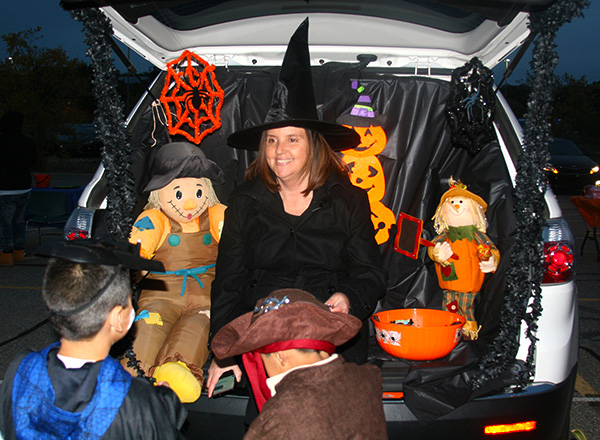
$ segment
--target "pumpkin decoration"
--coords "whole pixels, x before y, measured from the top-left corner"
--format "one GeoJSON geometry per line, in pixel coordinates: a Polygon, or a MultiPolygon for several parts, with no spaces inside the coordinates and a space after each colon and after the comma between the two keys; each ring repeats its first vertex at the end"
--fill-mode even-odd
{"type": "Polygon", "coordinates": [[[378,202],[382,199],[385,193],[385,178],[382,166],[377,157],[372,156],[360,157],[360,158],[348,155],[343,155],[342,159],[349,169],[351,182],[355,185],[365,190],[367,193],[371,204],[378,202]]]}
{"type": "Polygon", "coordinates": [[[386,206],[380,202],[371,202],[370,206],[371,208],[371,218],[376,231],[375,237],[377,244],[385,243],[389,239],[391,226],[396,222],[394,213],[386,206]]]}
{"type": "MultiPolygon", "coordinates": [[[[357,102],[352,108],[350,113],[338,117],[337,122],[357,132],[361,137],[361,143],[356,147],[342,151],[342,159],[349,168],[351,181],[356,186],[365,189],[368,193],[374,227],[376,231],[376,240],[378,244],[384,243],[389,239],[391,226],[395,223],[395,214],[381,202],[385,192],[385,177],[381,163],[376,156],[384,150],[387,142],[387,136],[382,126],[386,119],[384,115],[377,115],[371,107],[371,98],[367,95],[360,95],[357,102]]],[[[357,88],[358,84],[354,82],[353,88],[357,88]]]]}
{"type": "Polygon", "coordinates": [[[367,127],[355,126],[349,126],[361,136],[361,143],[352,149],[342,151],[342,153],[357,157],[375,156],[381,153],[385,148],[387,141],[387,136],[383,128],[378,125],[371,125],[367,127]]]}
{"type": "Polygon", "coordinates": [[[462,331],[465,339],[474,340],[478,338],[478,333],[480,329],[474,315],[475,300],[481,288],[486,273],[495,272],[500,259],[500,252],[486,234],[486,225],[485,212],[488,206],[481,197],[467,190],[467,186],[450,178],[451,188],[443,194],[433,219],[435,229],[438,234],[431,242],[435,245],[428,248],[428,255],[435,263],[439,285],[443,290],[443,305],[451,311],[458,313],[467,319],[462,331]],[[454,254],[458,258],[451,258],[454,254]]]}
{"type": "Polygon", "coordinates": [[[195,54],[186,50],[176,59],[167,63],[167,75],[160,99],[166,111],[169,134],[174,135],[181,134],[191,142],[199,144],[206,135],[215,131],[221,127],[220,113],[224,97],[224,92],[218,83],[214,72],[215,66],[208,63],[203,59],[195,54]]]}

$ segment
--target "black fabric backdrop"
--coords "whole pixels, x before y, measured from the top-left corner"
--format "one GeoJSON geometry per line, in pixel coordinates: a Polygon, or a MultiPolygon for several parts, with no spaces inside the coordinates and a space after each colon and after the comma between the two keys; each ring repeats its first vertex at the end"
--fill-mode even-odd
{"type": "MultiPolygon", "coordinates": [[[[382,202],[396,214],[403,212],[424,220],[423,238],[430,239],[435,235],[431,219],[442,195],[448,188],[447,179],[451,176],[464,182],[469,189],[487,201],[488,234],[500,250],[502,258],[496,274],[486,276],[477,310],[477,316],[482,325],[482,337],[493,332],[500,312],[504,286],[503,280],[512,242],[514,219],[510,180],[500,148],[495,141],[486,145],[473,157],[465,150],[451,146],[449,129],[445,117],[445,106],[449,90],[448,83],[441,80],[367,73],[362,71],[360,82],[366,89],[361,93],[370,95],[375,112],[388,116],[383,128],[387,135],[387,145],[378,157],[383,167],[386,179],[386,192],[382,202]]],[[[221,201],[226,204],[228,193],[242,182],[245,169],[256,155],[252,152],[227,147],[226,136],[240,128],[262,123],[270,104],[271,89],[278,72],[278,68],[249,72],[216,68],[217,78],[225,93],[221,116],[223,125],[219,130],[205,138],[200,146],[208,157],[218,163],[226,174],[226,184],[214,187],[221,201]]],[[[433,265],[422,246],[417,261],[400,254],[393,249],[394,227],[389,241],[380,246],[384,264],[389,273],[388,295],[381,301],[380,309],[412,307],[441,308],[441,291],[438,285],[433,265]]],[[[333,64],[313,68],[313,80],[319,111],[323,119],[333,122],[341,114],[348,113],[360,94],[351,88],[351,80],[359,77],[358,70],[350,65],[333,64]]]]}
{"type": "MultiPolygon", "coordinates": [[[[506,272],[510,259],[515,221],[510,179],[499,145],[495,142],[484,145],[479,153],[472,157],[466,150],[451,146],[449,127],[445,118],[445,107],[450,83],[430,78],[414,77],[399,77],[389,74],[359,72],[355,65],[333,64],[313,68],[313,81],[319,112],[323,120],[334,121],[339,115],[350,112],[359,95],[351,86],[351,80],[359,79],[365,91],[371,98],[375,112],[386,115],[388,120],[382,125],[387,135],[386,148],[378,155],[386,177],[386,192],[382,202],[398,216],[400,211],[424,220],[423,238],[430,239],[435,236],[432,219],[442,194],[448,189],[448,180],[451,176],[468,185],[468,189],[487,201],[488,234],[500,251],[502,259],[496,272],[486,276],[476,310],[476,316],[482,327],[479,340],[469,349],[458,346],[461,362],[450,358],[448,368],[427,369],[427,363],[415,369],[424,369],[426,377],[437,369],[442,377],[433,376],[436,388],[447,377],[462,373],[475,365],[474,354],[464,355],[464,351],[481,353],[497,331],[503,302],[506,272]]],[[[226,176],[226,184],[214,187],[220,199],[226,205],[228,193],[242,182],[245,169],[255,156],[253,152],[233,149],[226,144],[227,135],[239,129],[262,123],[270,104],[271,90],[278,73],[278,68],[248,71],[217,67],[216,76],[225,93],[221,114],[222,127],[204,139],[200,145],[206,155],[222,168],[226,176]]],[[[393,241],[397,232],[393,226],[388,242],[381,245],[382,261],[389,274],[388,292],[379,305],[380,310],[420,307],[441,309],[442,299],[433,264],[422,246],[416,261],[393,250],[393,241]]],[[[165,129],[148,130],[153,126],[152,112],[148,110],[139,126],[142,131],[134,135],[134,149],[136,182],[144,182],[144,152],[152,137],[166,140],[165,129]]],[[[460,380],[461,396],[448,407],[445,394],[435,400],[442,402],[441,408],[422,416],[428,419],[447,412],[468,397],[469,382],[460,380]]],[[[409,375],[417,388],[430,381],[417,373],[409,375]]],[[[410,391],[405,399],[411,404],[410,391]]],[[[431,405],[427,396],[424,406],[431,405]]]]}

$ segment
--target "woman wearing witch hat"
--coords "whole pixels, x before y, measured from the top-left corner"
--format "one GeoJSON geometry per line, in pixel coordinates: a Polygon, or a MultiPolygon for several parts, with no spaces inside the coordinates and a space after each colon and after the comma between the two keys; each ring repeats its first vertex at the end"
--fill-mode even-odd
{"type": "MultiPolygon", "coordinates": [[[[252,310],[257,300],[280,288],[299,288],[310,292],[336,312],[350,313],[364,321],[371,315],[379,299],[384,293],[386,273],[380,264],[380,253],[375,241],[367,193],[352,185],[337,151],[352,148],[360,143],[360,137],[356,132],[340,125],[319,120],[313,90],[308,47],[308,20],[305,20],[291,38],[273,94],[270,110],[263,124],[241,130],[229,136],[228,144],[233,147],[258,151],[258,156],[246,172],[246,182],[231,193],[228,202],[211,296],[211,335],[240,315],[252,310]]],[[[342,355],[348,360],[361,363],[366,361],[368,327],[364,325],[362,331],[342,349],[342,355]]],[[[232,361],[218,364],[212,361],[207,382],[210,397],[218,379],[224,371],[233,369],[239,382],[242,370],[232,361]]]]}

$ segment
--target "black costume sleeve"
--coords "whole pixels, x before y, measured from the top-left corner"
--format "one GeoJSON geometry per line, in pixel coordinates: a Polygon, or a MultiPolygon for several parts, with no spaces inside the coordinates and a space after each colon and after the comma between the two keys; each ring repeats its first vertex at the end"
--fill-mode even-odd
{"type": "Polygon", "coordinates": [[[114,421],[102,438],[110,439],[117,438],[123,439],[176,440],[186,438],[180,431],[187,416],[187,412],[174,392],[169,388],[162,386],[153,386],[147,380],[140,378],[134,378],[127,396],[114,421]]]}
{"type": "Polygon", "coordinates": [[[5,374],[3,381],[0,385],[0,438],[7,440],[11,440],[16,439],[16,435],[12,419],[12,388],[15,375],[19,365],[25,356],[31,352],[27,351],[26,352],[20,353],[10,364],[5,374]]]}
{"type": "Polygon", "coordinates": [[[215,271],[215,278],[212,285],[211,292],[211,339],[222,327],[241,314],[242,297],[243,287],[248,280],[247,257],[247,250],[244,243],[241,227],[244,217],[248,210],[247,204],[251,202],[247,198],[233,198],[225,211],[223,231],[219,245],[219,249],[215,271]]]}
{"type": "Polygon", "coordinates": [[[364,321],[373,313],[378,301],[385,293],[385,285],[387,278],[387,272],[382,268],[380,252],[374,237],[375,233],[373,224],[370,218],[370,207],[367,194],[362,190],[356,188],[353,192],[354,206],[349,219],[350,225],[350,233],[345,244],[346,251],[348,258],[348,277],[339,281],[338,290],[346,295],[350,302],[351,314],[364,321]]]}

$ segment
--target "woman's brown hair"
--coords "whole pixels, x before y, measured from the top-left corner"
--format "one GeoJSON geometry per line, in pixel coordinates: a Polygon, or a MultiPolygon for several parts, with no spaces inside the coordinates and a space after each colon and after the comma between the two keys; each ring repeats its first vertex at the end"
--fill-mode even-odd
{"type": "MultiPolygon", "coordinates": [[[[306,196],[315,189],[323,185],[332,171],[348,177],[348,171],[340,156],[332,150],[323,136],[319,133],[309,129],[303,128],[306,133],[309,146],[308,160],[303,170],[303,175],[308,175],[308,181],[307,188],[302,192],[306,196]]],[[[265,152],[266,138],[266,129],[262,135],[257,158],[250,164],[245,173],[245,180],[247,181],[257,176],[261,177],[266,186],[272,193],[280,190],[280,186],[274,173],[268,165],[265,152]]]]}

